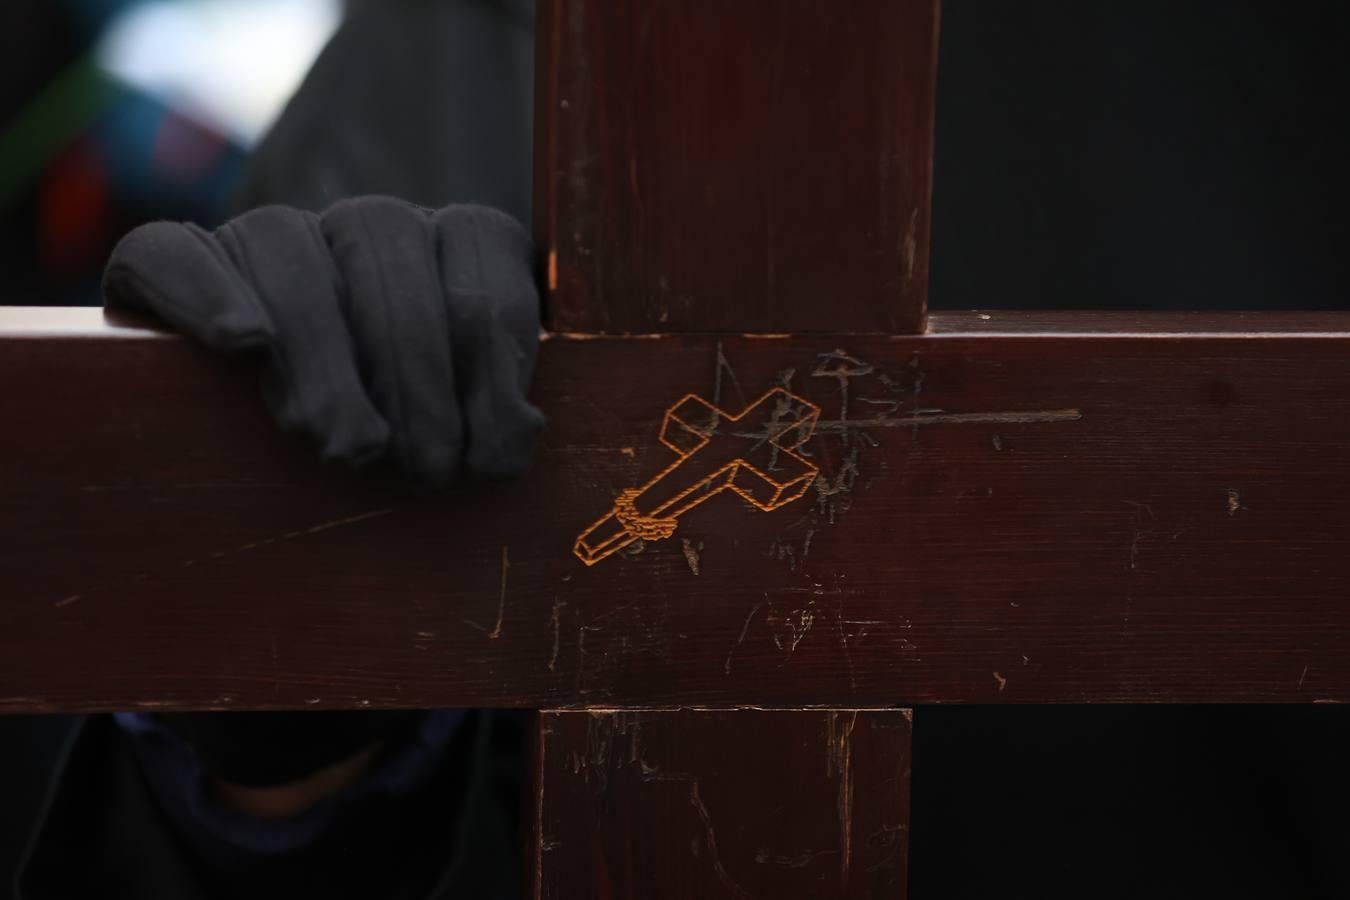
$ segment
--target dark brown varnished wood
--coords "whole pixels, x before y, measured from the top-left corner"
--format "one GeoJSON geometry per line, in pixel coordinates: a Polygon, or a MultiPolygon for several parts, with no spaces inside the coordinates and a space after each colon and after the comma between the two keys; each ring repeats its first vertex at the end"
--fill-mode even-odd
{"type": "Polygon", "coordinates": [[[545,711],[540,715],[536,759],[539,786],[533,844],[535,897],[560,900],[601,897],[741,899],[759,897],[904,898],[909,811],[910,711],[897,709],[737,710],[629,710],[545,711]]]}
{"type": "Polygon", "coordinates": [[[1035,330],[893,338],[549,338],[542,351],[535,395],[550,418],[537,466],[524,481],[452,496],[417,497],[378,480],[316,470],[308,451],[276,435],[249,376],[179,339],[154,333],[24,327],[26,313],[6,313],[0,339],[0,549],[0,709],[33,711],[120,708],[658,704],[882,705],[942,702],[1350,701],[1347,471],[1350,334],[1284,332],[1268,321],[1257,339],[1212,324],[1206,334],[1094,334],[1080,321],[1059,337],[1054,316],[1035,315],[1035,330]],[[571,551],[578,534],[675,458],[657,439],[663,413],[690,391],[733,410],[781,382],[821,407],[821,425],[807,446],[821,473],[806,497],[768,513],[724,492],[685,514],[672,538],[632,546],[588,568],[571,551]],[[848,379],[848,407],[837,374],[851,366],[873,372],[848,379]]]}
{"type": "Polygon", "coordinates": [[[1139,312],[1066,310],[1050,311],[1021,310],[938,311],[929,315],[927,336],[954,335],[1034,335],[1068,337],[1077,335],[1152,336],[1172,336],[1194,338],[1210,335],[1227,335],[1252,339],[1289,334],[1333,336],[1350,332],[1350,313],[1343,311],[1304,312],[1294,311],[1194,312],[1139,312]]]}
{"type": "Polygon", "coordinates": [[[548,0],[540,4],[536,208],[540,247],[550,255],[550,322],[556,330],[616,333],[715,331],[826,332],[916,332],[922,329],[927,290],[933,110],[937,29],[937,0],[853,0],[844,8],[811,0],[703,0],[674,4],[548,0]]]}

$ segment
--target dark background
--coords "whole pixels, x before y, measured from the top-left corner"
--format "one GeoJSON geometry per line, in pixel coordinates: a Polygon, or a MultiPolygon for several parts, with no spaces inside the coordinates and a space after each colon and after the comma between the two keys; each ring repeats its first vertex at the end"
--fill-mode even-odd
{"type": "Polygon", "coordinates": [[[1350,156],[1345,126],[1350,4],[1334,0],[1026,0],[947,0],[943,3],[936,123],[931,304],[934,308],[1342,309],[1350,305],[1346,161],[1350,156]]]}

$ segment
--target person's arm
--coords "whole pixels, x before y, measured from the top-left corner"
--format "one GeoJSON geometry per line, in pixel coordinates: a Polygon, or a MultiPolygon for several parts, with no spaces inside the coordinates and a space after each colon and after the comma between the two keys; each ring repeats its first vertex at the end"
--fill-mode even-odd
{"type": "Polygon", "coordinates": [[[294,97],[247,162],[233,203],[236,211],[278,203],[316,211],[347,197],[374,194],[392,195],[430,207],[469,202],[495,207],[526,223],[530,213],[534,69],[534,0],[356,0],[294,97]]]}

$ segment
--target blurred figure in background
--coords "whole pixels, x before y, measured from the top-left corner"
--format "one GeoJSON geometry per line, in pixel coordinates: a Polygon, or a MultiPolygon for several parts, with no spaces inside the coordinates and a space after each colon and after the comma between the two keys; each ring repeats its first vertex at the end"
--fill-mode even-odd
{"type": "Polygon", "coordinates": [[[0,282],[0,302],[9,305],[99,305],[98,280],[116,240],[137,224],[157,219],[186,220],[212,227],[224,218],[245,157],[271,123],[338,22],[341,10],[337,0],[219,0],[212,2],[148,2],[144,0],[9,0],[0,6],[0,282]]]}

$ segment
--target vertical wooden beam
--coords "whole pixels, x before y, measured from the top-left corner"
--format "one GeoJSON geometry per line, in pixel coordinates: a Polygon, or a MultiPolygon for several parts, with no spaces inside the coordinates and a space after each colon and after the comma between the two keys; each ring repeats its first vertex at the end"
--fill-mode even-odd
{"type": "Polygon", "coordinates": [[[532,874],[535,900],[606,897],[679,898],[904,898],[906,887],[911,712],[897,709],[685,710],[581,710],[540,712],[535,757],[537,780],[532,874]]]}
{"type": "Polygon", "coordinates": [[[853,0],[843,5],[822,0],[697,0],[661,5],[642,0],[544,0],[541,4],[535,211],[539,244],[547,251],[551,325],[557,331],[624,333],[709,331],[917,333],[925,323],[938,0],[853,0]]]}
{"type": "MultiPolygon", "coordinates": [[[[852,0],[846,10],[823,0],[692,0],[670,5],[637,0],[541,0],[539,18],[535,214],[538,243],[545,250],[550,326],[555,331],[606,333],[697,332],[921,332],[926,312],[937,0],[852,0]]],[[[534,897],[904,897],[906,872],[910,718],[899,710],[608,710],[541,712],[537,748],[534,897]]]]}

